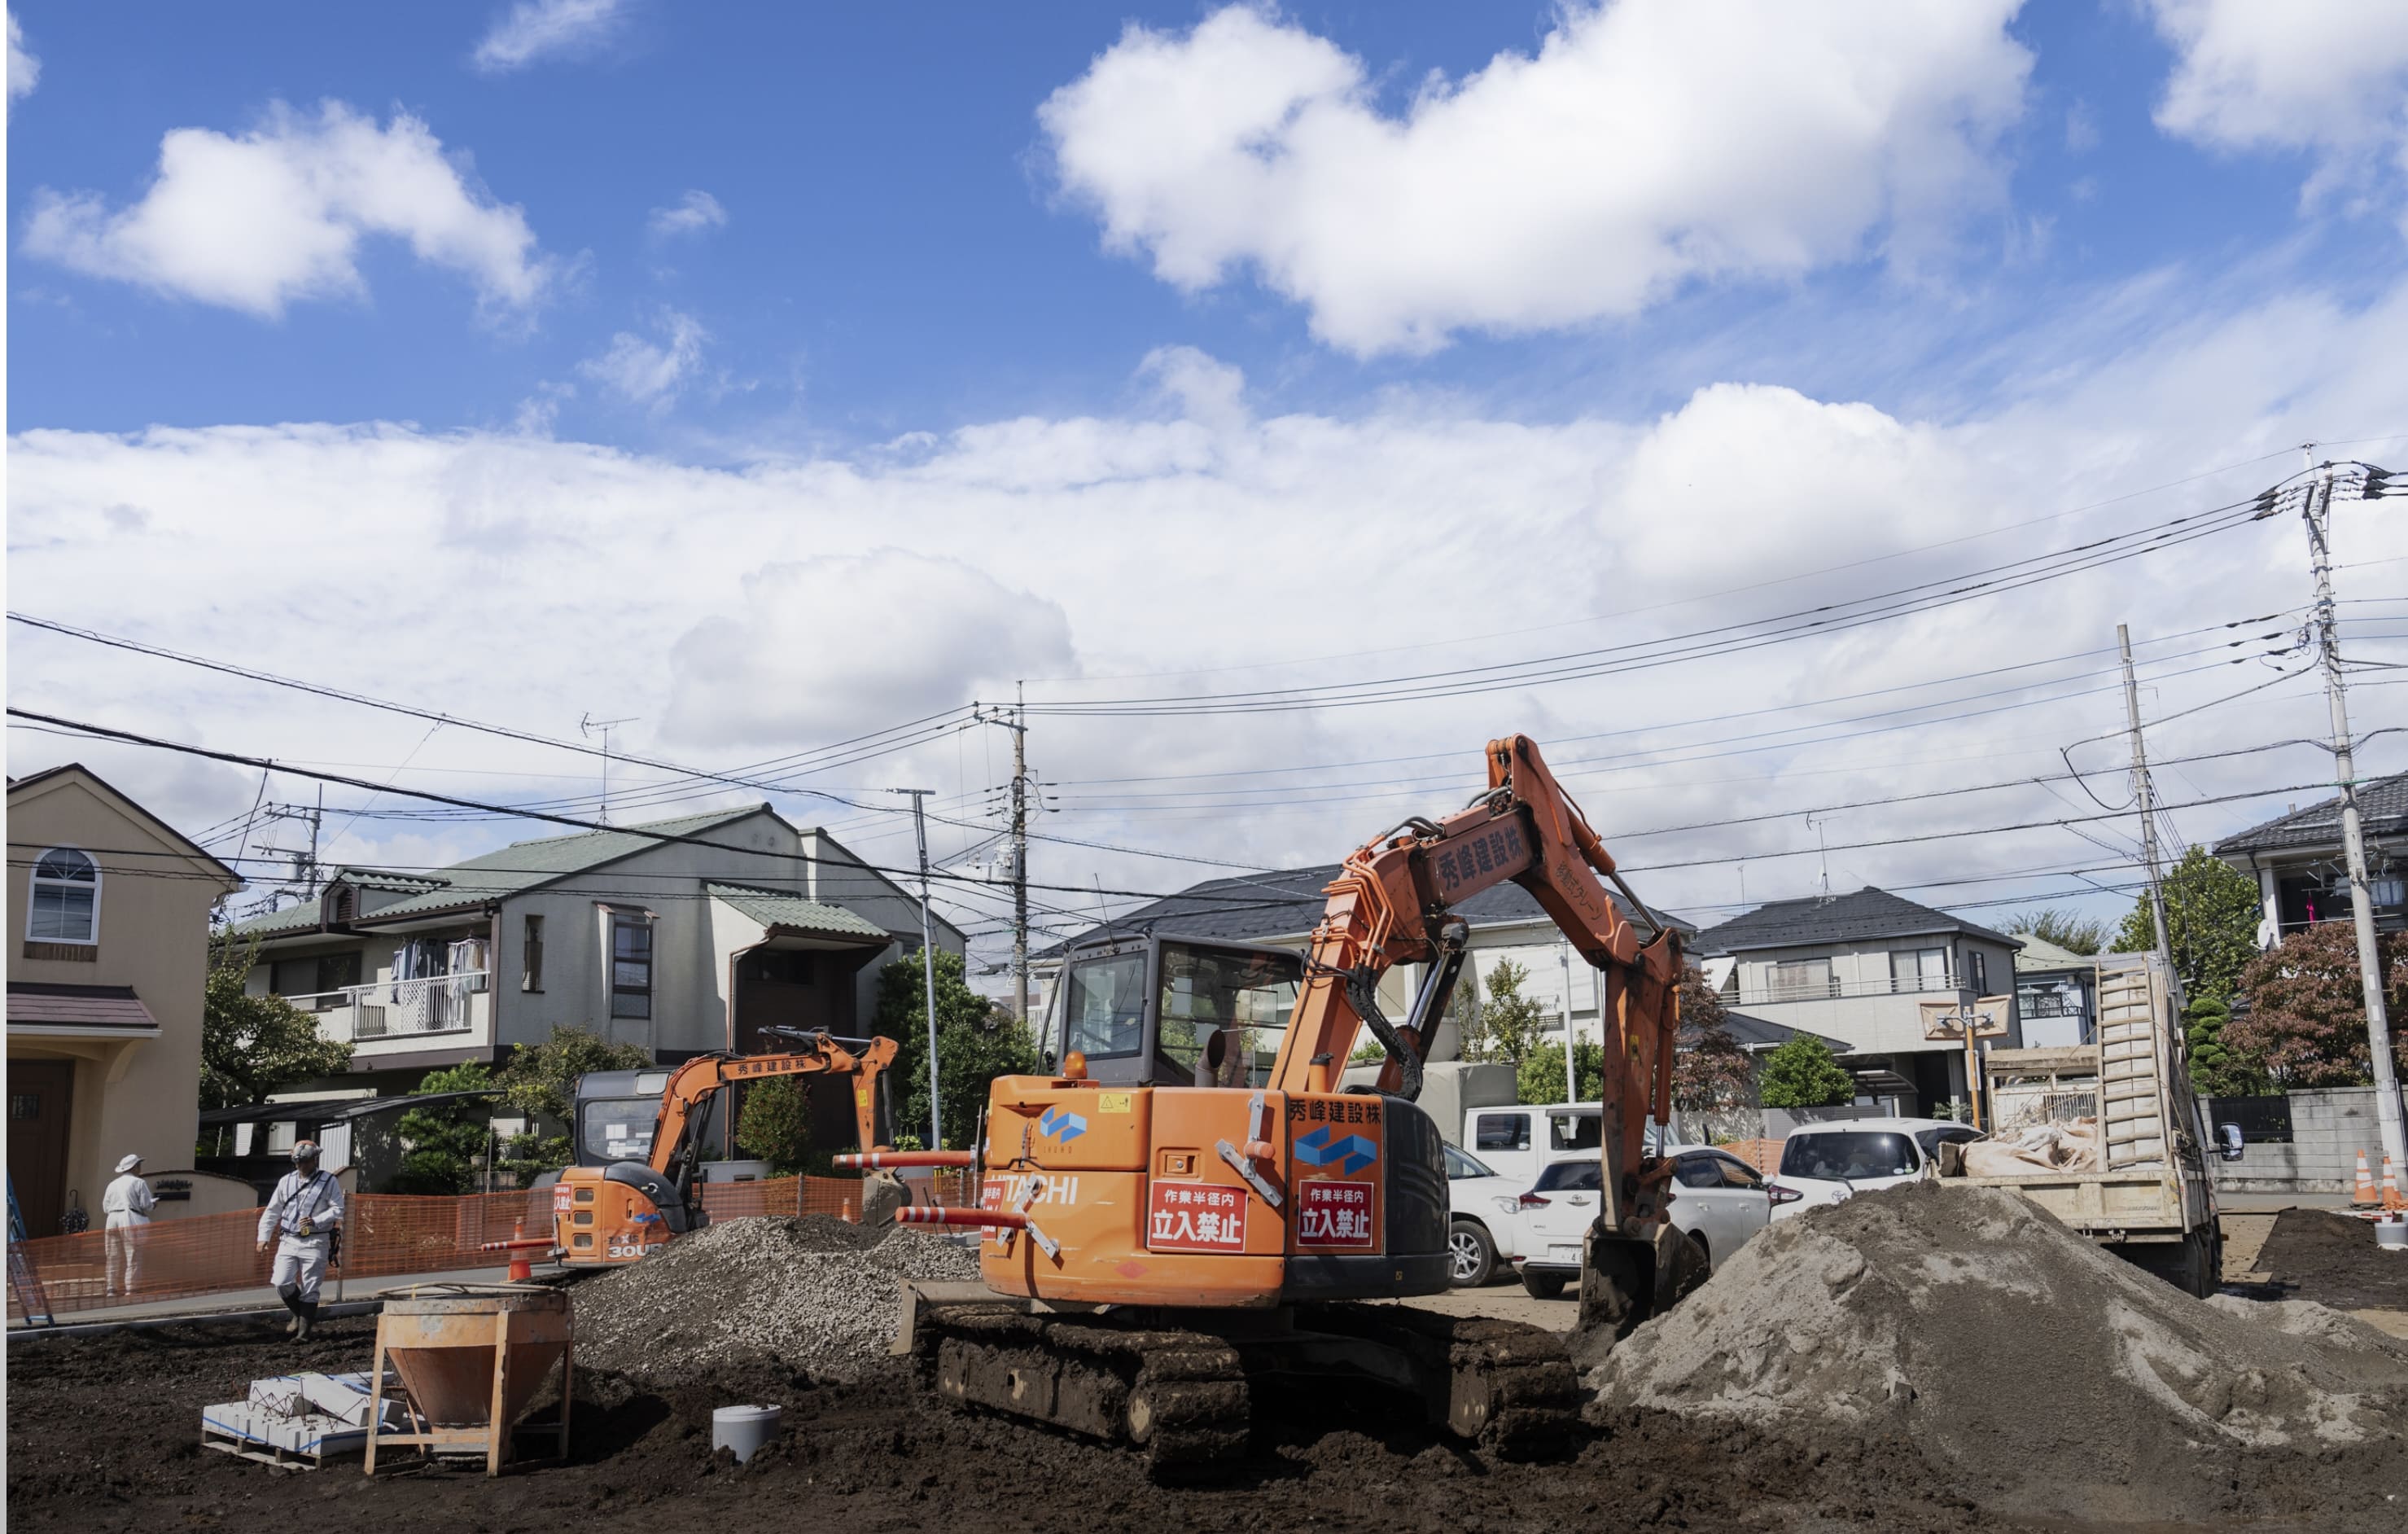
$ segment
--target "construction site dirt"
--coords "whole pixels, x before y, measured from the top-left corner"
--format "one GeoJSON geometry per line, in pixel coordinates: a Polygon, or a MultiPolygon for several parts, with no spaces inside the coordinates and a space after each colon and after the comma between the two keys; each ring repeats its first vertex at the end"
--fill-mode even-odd
{"type": "MultiPolygon", "coordinates": [[[[2030,1524],[1984,1512],[1911,1455],[1828,1430],[1797,1439],[1637,1410],[1597,1412],[1566,1458],[1545,1463],[1494,1463],[1426,1427],[1386,1415],[1380,1398],[1320,1395],[1262,1418],[1243,1468],[1213,1486],[1165,1487],[1150,1483],[1137,1455],[1047,1430],[927,1404],[899,1362],[883,1361],[850,1383],[824,1383],[772,1360],[714,1366],[673,1383],[647,1385],[600,1371],[580,1371],[571,1464],[514,1469],[493,1481],[472,1469],[394,1469],[368,1482],[353,1458],[317,1472],[281,1472],[203,1450],[194,1432],[198,1404],[237,1395],[251,1378],[304,1369],[352,1369],[367,1358],[373,1322],[337,1322],[299,1347],[265,1326],[201,1326],[17,1344],[8,1356],[8,1513],[21,1528],[127,1530],[179,1527],[332,1527],[354,1520],[387,1528],[527,1530],[566,1526],[660,1534],[778,1527],[889,1530],[977,1524],[1011,1530],[1314,1528],[1461,1533],[1576,1527],[1711,1529],[1858,1528],[1906,1531],[2113,1528],[2129,1525],[2057,1519],[2030,1524]],[[759,1399],[785,1406],[785,1432],[743,1467],[709,1446],[712,1408],[759,1399]]],[[[2396,1527],[2376,1486],[2398,1471],[2333,1456],[2225,1466],[2236,1501],[2280,1528],[2396,1527]]]]}
{"type": "Polygon", "coordinates": [[[2382,1252],[2369,1221],[2333,1211],[2294,1208],[2279,1214],[2255,1260],[2286,1297],[2301,1298],[2345,1310],[2408,1310],[2408,1256],[2382,1252]]]}

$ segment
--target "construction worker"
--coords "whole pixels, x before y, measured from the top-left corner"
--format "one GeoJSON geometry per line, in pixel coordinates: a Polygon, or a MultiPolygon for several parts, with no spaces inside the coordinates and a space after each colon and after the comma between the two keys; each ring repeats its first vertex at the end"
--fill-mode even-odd
{"type": "Polygon", "coordinates": [[[306,1340],[313,1330],[322,1283],[343,1216],[342,1192],[337,1178],[322,1169],[320,1146],[307,1140],[296,1142],[291,1154],[295,1168],[280,1180],[261,1215],[257,1229],[257,1250],[266,1253],[273,1239],[277,1243],[271,1280],[280,1299],[294,1315],[287,1335],[306,1340]]]}
{"type": "Polygon", "coordinates": [[[105,1220],[105,1271],[108,1296],[133,1296],[137,1282],[140,1257],[138,1230],[150,1223],[157,1199],[140,1172],[142,1157],[130,1153],[116,1164],[117,1176],[107,1187],[103,1201],[105,1220]]]}

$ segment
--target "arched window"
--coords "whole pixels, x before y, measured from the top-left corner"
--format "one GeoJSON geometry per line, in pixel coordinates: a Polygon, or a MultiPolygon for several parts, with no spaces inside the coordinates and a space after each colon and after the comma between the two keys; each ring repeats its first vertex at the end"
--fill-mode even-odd
{"type": "Polygon", "coordinates": [[[80,851],[64,847],[50,849],[40,855],[32,871],[28,940],[90,944],[96,942],[100,872],[95,862],[80,851]]]}

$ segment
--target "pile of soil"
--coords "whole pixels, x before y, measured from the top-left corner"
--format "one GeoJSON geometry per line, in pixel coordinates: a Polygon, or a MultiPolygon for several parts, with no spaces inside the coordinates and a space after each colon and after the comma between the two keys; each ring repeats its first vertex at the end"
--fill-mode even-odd
{"type": "Polygon", "coordinates": [[[1604,1407],[1750,1425],[1813,1447],[1885,1443],[1915,1455],[1938,1477],[1985,1506],[2019,1514],[2088,1519],[2269,1516],[2319,1505],[2335,1514],[2380,1510],[2408,1447],[2408,1348],[2342,1313],[2306,1303],[2201,1302],[2094,1245],[2011,1191],[1928,1183],[1857,1197],[1772,1226],[1741,1250],[1678,1308],[1634,1331],[1590,1376],[1604,1407]]]}
{"type": "Polygon", "coordinates": [[[753,1361],[791,1367],[828,1379],[850,1379],[883,1354],[896,1334],[900,1280],[974,1281],[979,1273],[973,1250],[907,1227],[864,1227],[824,1214],[724,1221],[658,1248],[633,1266],[572,1287],[579,1367],[614,1371],[640,1381],[690,1378],[697,1368],[753,1361]]]}
{"type": "Polygon", "coordinates": [[[2372,1222],[2330,1211],[2296,1208],[2283,1211],[2274,1222],[2258,1257],[2256,1266],[2297,1297],[2344,1309],[2408,1309],[2408,1254],[2386,1254],[2378,1248],[2372,1222]]]}

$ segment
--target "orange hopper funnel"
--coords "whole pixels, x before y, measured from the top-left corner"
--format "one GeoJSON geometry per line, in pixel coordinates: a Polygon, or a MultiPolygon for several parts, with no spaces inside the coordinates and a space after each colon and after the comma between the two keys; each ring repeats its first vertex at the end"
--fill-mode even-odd
{"type": "Polygon", "coordinates": [[[385,1301],[380,1333],[386,1357],[398,1372],[411,1400],[435,1427],[508,1426],[522,1415],[570,1344],[571,1318],[567,1294],[551,1289],[422,1285],[385,1301]],[[495,1369],[506,1353],[507,1368],[497,1413],[495,1407],[495,1369]]]}

